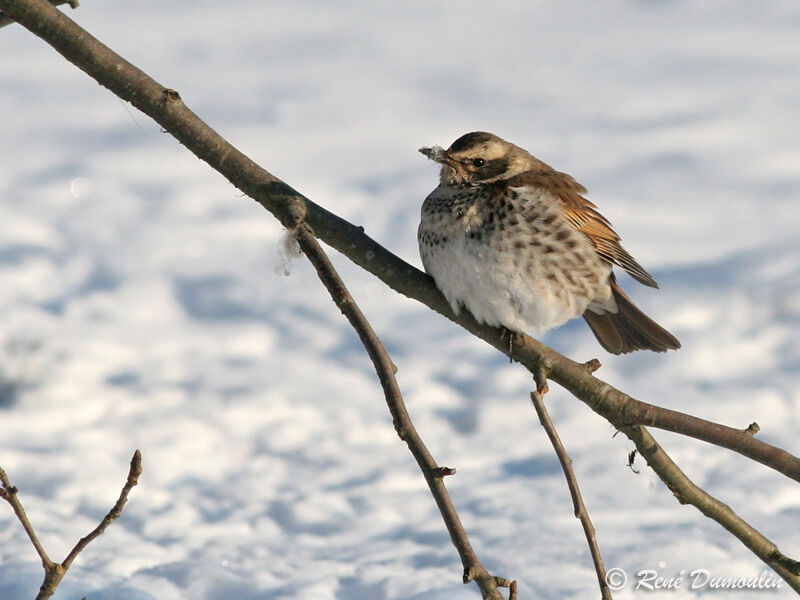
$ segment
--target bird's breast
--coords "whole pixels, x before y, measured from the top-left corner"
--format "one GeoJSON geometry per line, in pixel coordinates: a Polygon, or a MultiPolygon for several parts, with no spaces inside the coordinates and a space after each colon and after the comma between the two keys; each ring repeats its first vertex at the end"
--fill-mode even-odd
{"type": "Polygon", "coordinates": [[[588,238],[569,224],[555,198],[526,189],[505,188],[498,194],[492,186],[461,188],[439,186],[424,202],[418,236],[421,257],[425,268],[454,307],[465,305],[479,321],[504,325],[517,331],[551,327],[582,313],[591,301],[604,295],[611,266],[599,259],[588,238]]]}

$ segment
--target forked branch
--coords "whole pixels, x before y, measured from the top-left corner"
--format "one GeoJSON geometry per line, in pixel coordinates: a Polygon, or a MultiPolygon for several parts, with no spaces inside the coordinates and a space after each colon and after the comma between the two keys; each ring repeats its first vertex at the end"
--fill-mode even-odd
{"type": "Polygon", "coordinates": [[[537,389],[531,393],[531,399],[540,421],[552,445],[562,467],[573,502],[574,513],[581,523],[587,542],[595,569],[602,598],[606,600],[612,599],[611,591],[606,580],[606,571],[596,538],[596,533],[587,509],[583,501],[579,486],[572,465],[572,461],[566,451],[544,403],[544,395],[546,386],[540,374],[537,378],[537,389]]]}
{"type": "Polygon", "coordinates": [[[87,545],[102,534],[108,526],[120,516],[129,494],[133,487],[138,484],[138,479],[142,472],[140,451],[136,450],[131,460],[128,476],[117,501],[95,529],[77,543],[70,552],[63,562],[57,563],[50,559],[41,544],[18,496],[18,489],[11,484],[4,470],[0,467],[0,497],[9,503],[23,527],[41,560],[45,571],[45,577],[35,600],[45,600],[53,595],[64,576],[74,561],[87,545]]]}
{"type": "Polygon", "coordinates": [[[412,422],[408,413],[395,376],[396,369],[379,338],[347,289],[308,225],[303,222],[304,205],[297,203],[290,206],[289,215],[282,221],[292,233],[328,291],[333,301],[355,329],[375,368],[398,436],[405,441],[416,461],[436,502],[452,541],[463,563],[463,583],[476,582],[484,599],[504,600],[497,588],[510,586],[509,580],[492,576],[479,561],[471,545],[443,481],[443,476],[455,474],[455,469],[439,466],[431,455],[412,422]]]}

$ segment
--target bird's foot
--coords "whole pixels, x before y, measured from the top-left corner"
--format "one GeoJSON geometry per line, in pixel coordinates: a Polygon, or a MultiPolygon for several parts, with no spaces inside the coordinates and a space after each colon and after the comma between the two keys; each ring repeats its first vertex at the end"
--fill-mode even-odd
{"type": "Polygon", "coordinates": [[[516,334],[515,332],[501,325],[501,338],[508,338],[507,354],[509,358],[509,363],[513,363],[512,353],[513,355],[513,350],[514,338],[516,334]]]}

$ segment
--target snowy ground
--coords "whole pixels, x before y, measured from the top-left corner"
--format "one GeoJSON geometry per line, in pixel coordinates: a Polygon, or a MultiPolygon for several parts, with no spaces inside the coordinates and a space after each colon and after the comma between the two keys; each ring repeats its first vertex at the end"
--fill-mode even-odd
{"type": "MultiPolygon", "coordinates": [[[[105,91],[22,28],[0,29],[0,456],[50,554],[59,559],[101,518],[117,496],[134,449],[142,450],[145,470],[122,518],[80,556],[55,598],[63,600],[381,599],[478,598],[477,589],[460,584],[460,563],[411,456],[396,437],[371,366],[350,329],[302,259],[280,275],[279,224],[144,117],[105,91]]],[[[800,7],[792,0],[779,2],[451,3],[141,1],[122,3],[87,0],[70,17],[167,86],[243,151],[321,204],[357,224],[396,253],[418,266],[415,232],[420,202],[434,186],[437,169],[415,151],[478,128],[499,133],[578,178],[624,238],[625,246],[659,279],[659,292],[622,280],[636,301],[684,342],[680,352],[613,357],[603,353],[582,321],[547,334],[544,341],[575,359],[601,358],[600,376],[638,398],[742,428],[758,420],[762,438],[798,454],[800,421],[800,209],[800,7]]],[[[582,599],[598,597],[588,553],[556,460],[528,402],[529,378],[491,348],[332,253],[332,258],[392,354],[412,416],[439,462],[459,469],[448,483],[479,557],[491,571],[520,580],[520,598],[582,599]]],[[[693,508],[681,506],[649,470],[634,474],[624,463],[632,445],[581,403],[556,387],[547,400],[575,466],[607,566],[673,576],[699,568],[724,577],[756,576],[766,569],[741,544],[693,508]]],[[[800,489],[795,482],[727,451],[656,431],[656,436],[696,482],[730,505],[792,557],[800,559],[800,489]]],[[[8,506],[0,505],[0,599],[32,598],[41,580],[39,561],[8,506]]],[[[726,598],[727,592],[683,590],[645,594],[628,584],[615,598],[726,598]]],[[[790,597],[784,589],[734,595],[737,599],[790,597]]]]}

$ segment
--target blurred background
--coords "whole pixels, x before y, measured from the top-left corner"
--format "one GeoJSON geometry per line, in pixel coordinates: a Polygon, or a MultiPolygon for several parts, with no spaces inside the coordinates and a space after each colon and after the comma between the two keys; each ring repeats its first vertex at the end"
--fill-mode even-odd
{"type": "MultiPolygon", "coordinates": [[[[51,557],[60,559],[102,518],[119,493],[134,448],[143,452],[144,473],[121,519],[81,555],[54,598],[102,600],[478,598],[478,589],[461,585],[461,564],[409,452],[395,436],[372,365],[305,260],[280,256],[281,225],[144,116],[99,86],[22,27],[0,29],[0,457],[51,557]]],[[[86,0],[65,14],[162,84],[179,91],[187,105],[242,151],[311,199],[356,224],[402,258],[420,267],[415,238],[421,201],[436,186],[437,168],[416,152],[421,145],[448,145],[467,130],[491,130],[578,179],[624,239],[623,244],[658,280],[662,289],[650,290],[621,275],[621,284],[644,310],[682,339],[680,352],[613,357],[603,352],[582,320],[548,333],[542,340],[576,360],[601,359],[600,377],[637,398],[742,428],[757,420],[761,438],[798,454],[800,333],[800,115],[800,7],[795,3],[628,1],[615,3],[473,2],[251,2],[86,0]]],[[[532,383],[524,370],[422,305],[398,295],[333,251],[331,257],[391,354],[412,416],[438,462],[459,469],[447,482],[480,559],[494,573],[519,580],[521,598],[582,599],[598,595],[591,562],[562,474],[528,399],[532,383]]],[[[756,577],[767,568],[719,526],[679,503],[640,460],[637,475],[625,464],[632,445],[576,399],[554,386],[547,402],[574,464],[608,569],[655,570],[668,577],[700,568],[719,576],[756,577]]],[[[793,558],[799,558],[800,491],[796,483],[723,449],[653,431],[693,481],[731,506],[793,558]]],[[[0,506],[0,598],[33,598],[43,576],[38,558],[8,506],[0,506]]],[[[675,599],[699,594],[686,589],[648,596],[675,599]]],[[[736,597],[783,597],[785,590],[736,597]]],[[[633,582],[614,597],[636,596],[633,582]]]]}

